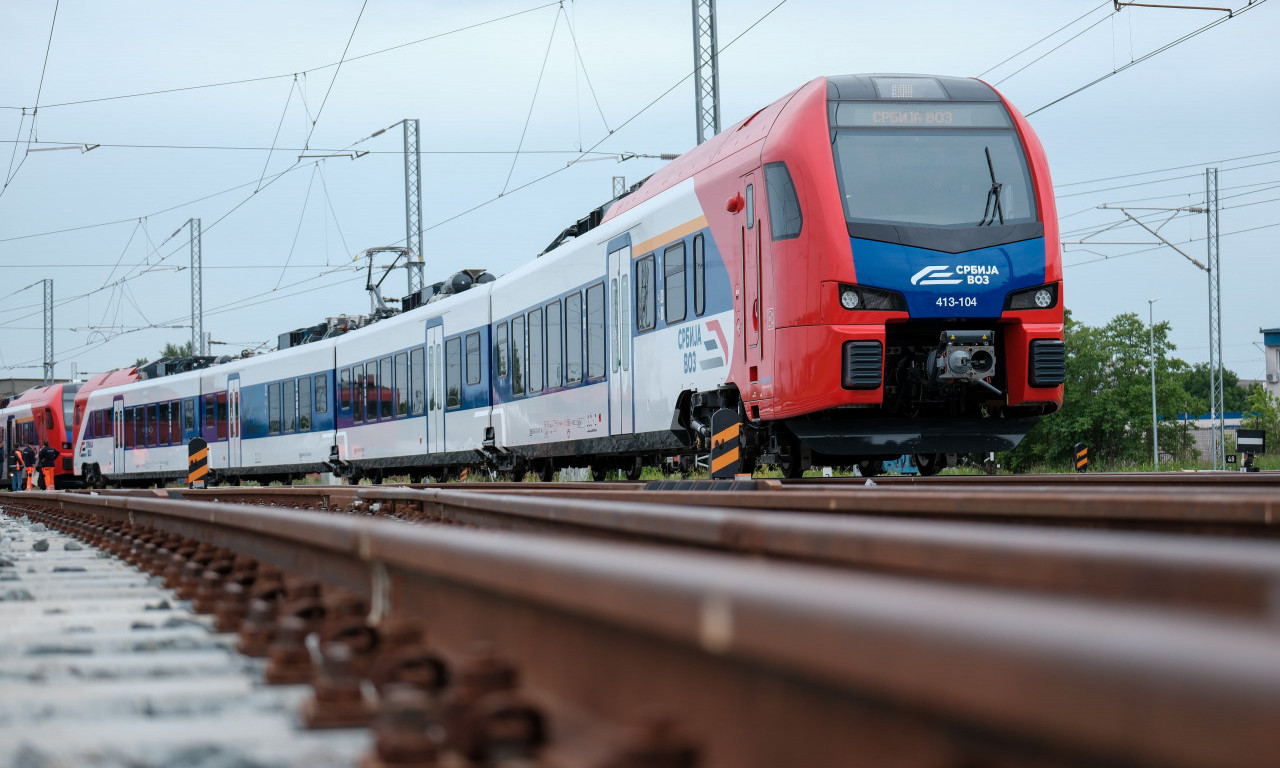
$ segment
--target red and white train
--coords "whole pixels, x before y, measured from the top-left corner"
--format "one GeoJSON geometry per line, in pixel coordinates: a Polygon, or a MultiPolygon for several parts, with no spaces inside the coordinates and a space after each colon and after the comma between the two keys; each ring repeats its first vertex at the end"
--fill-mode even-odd
{"type": "Polygon", "coordinates": [[[1024,117],[987,84],[973,79],[909,75],[851,75],[814,79],[682,156],[629,192],[571,226],[538,258],[493,281],[458,275],[458,289],[406,312],[342,335],[178,375],[101,387],[89,392],[75,438],[76,470],[91,482],[152,483],[186,474],[185,441],[199,434],[210,443],[209,464],[216,480],[283,479],[328,469],[352,479],[397,474],[441,476],[474,464],[514,473],[589,465],[597,477],[614,468],[636,477],[644,464],[708,453],[713,425],[730,421],[738,469],[778,462],[793,476],[814,462],[876,468],[882,459],[912,453],[924,473],[936,471],[945,453],[1012,449],[1038,418],[1061,407],[1065,369],[1061,267],[1055,206],[1045,153],[1024,117]]]}

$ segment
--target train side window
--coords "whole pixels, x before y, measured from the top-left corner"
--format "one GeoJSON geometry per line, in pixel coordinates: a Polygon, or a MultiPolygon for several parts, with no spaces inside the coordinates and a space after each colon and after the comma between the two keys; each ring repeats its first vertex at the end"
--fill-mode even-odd
{"type": "Polygon", "coordinates": [[[135,413],[133,408],[124,408],[123,413],[124,443],[124,448],[133,448],[135,445],[135,413]]]}
{"type": "Polygon", "coordinates": [[[211,430],[216,426],[216,400],[215,395],[211,394],[204,397],[204,427],[211,430]]]}
{"type": "MultiPolygon", "coordinates": [[[[636,310],[637,330],[643,332],[654,328],[656,321],[655,305],[656,301],[655,268],[655,261],[654,254],[649,254],[636,262],[636,274],[634,283],[636,293],[635,302],[636,310]]],[[[630,328],[623,328],[622,333],[629,335],[630,328]]]]}
{"type": "Polygon", "coordinates": [[[559,299],[545,306],[546,322],[547,389],[555,389],[561,386],[563,382],[562,325],[562,309],[559,299]]]}
{"type": "Polygon", "coordinates": [[[379,384],[378,395],[380,416],[383,420],[393,418],[395,407],[396,388],[399,384],[393,380],[393,362],[392,357],[388,356],[381,359],[379,365],[379,384]]]}
{"type": "Polygon", "coordinates": [[[104,436],[109,436],[114,437],[115,429],[113,410],[103,410],[104,430],[104,436]]]}
{"type": "Polygon", "coordinates": [[[481,382],[481,364],[480,335],[477,331],[466,335],[466,380],[468,385],[475,385],[481,382]]]}
{"type": "Polygon", "coordinates": [[[682,241],[664,250],[664,275],[665,321],[669,324],[684,320],[687,314],[687,303],[685,251],[685,245],[682,241]]]}
{"type": "Polygon", "coordinates": [[[279,434],[281,431],[281,388],[279,383],[268,384],[267,390],[268,412],[268,428],[270,434],[279,434]]]}
{"type": "Polygon", "coordinates": [[[500,380],[505,380],[508,374],[508,326],[506,322],[502,322],[497,325],[495,331],[495,348],[496,378],[500,380]]]}
{"type": "Polygon", "coordinates": [[[745,213],[747,221],[747,228],[750,229],[754,227],[755,219],[753,185],[747,184],[745,194],[745,213]]]}
{"type": "Polygon", "coordinates": [[[415,416],[422,415],[425,411],[425,356],[423,347],[417,347],[410,351],[410,398],[411,414],[415,416]]]}
{"type": "Polygon", "coordinates": [[[513,395],[525,395],[526,348],[525,323],[523,316],[514,318],[511,322],[512,344],[512,389],[513,395]]]}
{"type": "Polygon", "coordinates": [[[409,401],[410,383],[408,352],[401,352],[396,354],[394,360],[395,369],[396,417],[402,417],[407,416],[409,412],[409,401]]]}
{"type": "Polygon", "coordinates": [[[159,408],[154,404],[147,407],[147,445],[154,447],[159,445],[159,439],[160,433],[157,409],[159,408]]]}
{"type": "Polygon", "coordinates": [[[298,430],[303,431],[310,431],[312,424],[313,401],[312,396],[312,379],[308,377],[303,377],[297,380],[298,394],[298,430]]]}
{"type": "Polygon", "coordinates": [[[195,429],[195,401],[192,399],[186,399],[183,403],[183,410],[184,430],[189,433],[195,429]]]}
{"type": "Polygon", "coordinates": [[[455,409],[461,406],[461,383],[462,379],[461,366],[461,338],[455,337],[445,341],[446,409],[455,409]]]}
{"type": "Polygon", "coordinates": [[[540,307],[528,313],[529,369],[529,392],[534,393],[541,392],[543,388],[544,372],[544,344],[542,311],[540,307]]]}
{"type": "Polygon", "coordinates": [[[318,374],[313,377],[314,381],[314,413],[327,413],[328,409],[327,378],[326,374],[318,374]]]}
{"type": "Polygon", "coordinates": [[[792,178],[785,163],[781,162],[773,162],[765,165],[765,178],[772,239],[776,241],[797,238],[802,230],[803,220],[797,194],[792,178]]]}
{"type": "Polygon", "coordinates": [[[345,411],[351,409],[352,396],[352,378],[351,369],[344,368],[339,371],[339,384],[338,388],[339,400],[339,409],[345,411]]]}
{"type": "Polygon", "coordinates": [[[227,438],[228,424],[228,401],[226,392],[219,392],[216,396],[216,404],[217,430],[216,435],[217,439],[222,440],[227,438]]]}
{"type": "Polygon", "coordinates": [[[601,379],[605,374],[605,320],[604,283],[600,282],[588,287],[586,291],[587,317],[587,379],[601,379]]]}
{"type": "Polygon", "coordinates": [[[704,241],[702,233],[694,236],[693,245],[693,286],[695,315],[700,316],[705,313],[705,298],[706,294],[704,241]]]}
{"type": "Polygon", "coordinates": [[[297,415],[298,399],[295,379],[285,380],[281,385],[283,398],[282,405],[281,432],[286,433],[297,432],[297,415]]]}
{"type": "Polygon", "coordinates": [[[351,367],[351,386],[350,395],[353,406],[353,422],[358,423],[364,422],[364,403],[365,371],[364,364],[358,364],[351,367]]]}
{"type": "Polygon", "coordinates": [[[171,412],[171,443],[175,445],[179,445],[183,444],[183,436],[184,432],[183,423],[183,411],[184,404],[189,401],[175,400],[170,404],[171,412]]]}
{"type": "Polygon", "coordinates": [[[157,444],[163,446],[169,444],[171,432],[171,425],[169,403],[160,403],[158,406],[158,418],[156,424],[156,430],[157,444]]]}
{"type": "Polygon", "coordinates": [[[565,315],[564,339],[565,343],[565,364],[566,382],[571,385],[582,381],[583,332],[582,323],[582,296],[580,292],[575,292],[564,299],[565,315]]]}

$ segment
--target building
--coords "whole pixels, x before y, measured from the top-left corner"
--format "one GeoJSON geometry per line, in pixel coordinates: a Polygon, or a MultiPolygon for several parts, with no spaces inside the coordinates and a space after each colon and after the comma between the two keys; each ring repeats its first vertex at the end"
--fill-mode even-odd
{"type": "Polygon", "coordinates": [[[1268,393],[1274,396],[1280,396],[1280,327],[1270,329],[1259,329],[1264,336],[1266,369],[1264,386],[1268,393]]]}
{"type": "Polygon", "coordinates": [[[11,378],[0,378],[0,402],[6,402],[14,398],[32,387],[43,386],[43,378],[11,378]]]}

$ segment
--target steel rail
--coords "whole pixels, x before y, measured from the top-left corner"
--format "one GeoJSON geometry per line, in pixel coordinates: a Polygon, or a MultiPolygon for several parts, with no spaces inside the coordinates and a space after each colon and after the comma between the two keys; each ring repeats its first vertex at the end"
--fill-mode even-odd
{"type": "Polygon", "coordinates": [[[17,494],[7,503],[92,513],[198,538],[373,595],[376,611],[426,617],[432,642],[456,656],[478,641],[491,642],[518,661],[524,681],[538,700],[624,724],[657,707],[700,741],[701,766],[849,765],[1090,764],[1110,760],[1179,766],[1270,766],[1280,747],[1280,639],[1272,629],[1196,615],[1039,597],[630,544],[483,531],[202,502],[63,494],[17,494]]]}

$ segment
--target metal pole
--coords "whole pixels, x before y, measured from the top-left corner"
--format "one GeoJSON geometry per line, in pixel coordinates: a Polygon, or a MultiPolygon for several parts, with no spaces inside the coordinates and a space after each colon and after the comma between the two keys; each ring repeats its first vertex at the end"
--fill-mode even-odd
{"type": "Polygon", "coordinates": [[[409,250],[407,262],[408,284],[409,295],[419,294],[423,286],[421,187],[420,164],[419,119],[406,119],[402,121],[404,134],[405,192],[406,228],[406,246],[409,250]]]}
{"type": "Polygon", "coordinates": [[[695,95],[695,115],[697,130],[697,143],[701,144],[718,133],[720,129],[718,61],[718,47],[715,16],[715,0],[692,0],[695,71],[694,75],[695,95]]]}
{"type": "Polygon", "coordinates": [[[1153,456],[1154,470],[1159,472],[1158,427],[1157,402],[1156,395],[1156,363],[1154,341],[1153,304],[1161,298],[1149,299],[1150,353],[1151,383],[1152,393],[1153,445],[1153,456]]]}
{"type": "Polygon", "coordinates": [[[205,355],[204,343],[202,296],[202,268],[201,219],[193,218],[188,221],[191,228],[190,235],[191,302],[192,310],[192,327],[191,344],[192,356],[205,355]]]}
{"type": "Polygon", "coordinates": [[[43,312],[44,334],[44,353],[43,386],[51,386],[54,381],[53,300],[53,279],[45,279],[41,281],[43,285],[43,312]]]}
{"type": "Polygon", "coordinates": [[[1219,239],[1219,205],[1217,168],[1206,168],[1207,268],[1209,303],[1210,352],[1209,357],[1211,433],[1214,469],[1225,469],[1224,402],[1222,363],[1219,239]]]}

